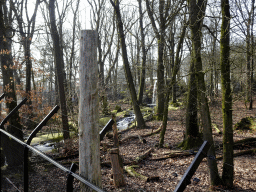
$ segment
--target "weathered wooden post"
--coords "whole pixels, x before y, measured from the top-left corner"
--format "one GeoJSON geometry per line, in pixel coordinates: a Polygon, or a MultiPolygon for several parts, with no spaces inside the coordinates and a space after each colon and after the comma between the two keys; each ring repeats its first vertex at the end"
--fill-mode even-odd
{"type": "MultiPolygon", "coordinates": [[[[81,30],[80,45],[80,61],[79,65],[80,87],[79,117],[78,122],[79,120],[79,174],[86,179],[101,188],[101,181],[100,158],[100,141],[99,134],[98,117],[99,111],[98,82],[98,77],[97,54],[97,32],[90,30],[81,30]]],[[[85,186],[80,187],[85,191],[92,191],[85,186]]]]}

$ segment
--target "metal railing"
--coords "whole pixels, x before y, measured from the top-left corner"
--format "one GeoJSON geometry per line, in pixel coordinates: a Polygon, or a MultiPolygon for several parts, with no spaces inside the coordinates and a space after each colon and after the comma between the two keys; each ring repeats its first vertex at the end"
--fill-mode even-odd
{"type": "MultiPolygon", "coordinates": [[[[74,178],[75,178],[97,192],[103,192],[103,190],[96,186],[74,172],[79,168],[74,162],[69,169],[68,169],[52,159],[40,151],[30,145],[32,140],[36,135],[58,110],[60,106],[55,106],[49,113],[38,125],[32,132],[27,139],[26,143],[17,138],[4,130],[4,126],[11,117],[22,105],[26,103],[27,99],[25,98],[6,116],[0,124],[0,133],[4,134],[11,138],[24,147],[24,167],[23,165],[24,173],[24,192],[27,192],[29,187],[29,182],[28,163],[29,159],[28,154],[29,150],[30,150],[54,165],[58,168],[67,173],[66,189],[69,192],[73,191],[73,182],[74,178]]],[[[198,167],[203,159],[203,158],[207,157],[207,153],[210,147],[209,141],[204,141],[192,162],[188,168],[180,181],[173,192],[180,192],[184,191],[187,186],[191,183],[191,179],[195,172],[198,167]]],[[[112,118],[100,132],[99,131],[100,136],[100,140],[102,140],[106,133],[111,130],[114,122],[112,118]]],[[[0,100],[4,98],[4,94],[0,95],[0,100]]],[[[1,178],[0,180],[0,187],[1,185],[1,178]]],[[[0,138],[0,144],[1,142],[1,136],[0,138]]],[[[0,176],[1,174],[1,168],[0,170],[0,176]]],[[[0,154],[1,156],[1,149],[0,154]]]]}
{"type": "Polygon", "coordinates": [[[191,181],[190,181],[196,170],[200,164],[203,159],[203,158],[207,157],[207,153],[210,147],[210,145],[208,141],[204,141],[192,162],[188,168],[180,181],[176,187],[174,191],[175,192],[183,192],[187,186],[187,185],[191,184],[191,181]]]}
{"type": "MultiPolygon", "coordinates": [[[[29,150],[35,153],[47,161],[54,165],[61,170],[67,173],[67,175],[66,188],[68,192],[73,191],[73,182],[74,178],[83,183],[92,189],[98,192],[103,192],[103,190],[88,181],[79,175],[75,173],[73,173],[77,170],[78,166],[76,164],[72,164],[70,168],[71,169],[68,169],[43,153],[30,145],[30,144],[32,140],[41,129],[42,127],[46,125],[47,121],[58,111],[59,107],[55,106],[51,111],[38,125],[32,132],[28,138],[26,142],[26,143],[17,138],[4,130],[4,126],[11,117],[27,100],[26,98],[14,108],[3,120],[0,124],[0,133],[4,134],[12,139],[24,147],[24,167],[23,165],[24,173],[24,192],[27,192],[29,187],[28,163],[29,159],[28,152],[29,150]]],[[[0,95],[0,100],[4,98],[4,94],[0,95]]],[[[0,185],[2,188],[1,181],[2,179],[0,177],[0,185]]],[[[0,174],[2,177],[1,172],[1,168],[0,170],[0,174]]],[[[0,144],[1,142],[1,136],[0,138],[0,144]]],[[[1,154],[1,149],[0,151],[0,156],[1,154]]]]}

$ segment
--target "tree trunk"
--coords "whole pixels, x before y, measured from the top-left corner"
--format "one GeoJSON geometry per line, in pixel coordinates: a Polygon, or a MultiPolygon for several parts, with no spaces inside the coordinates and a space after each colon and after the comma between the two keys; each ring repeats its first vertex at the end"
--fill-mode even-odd
{"type": "Polygon", "coordinates": [[[165,101],[165,107],[163,117],[163,124],[162,129],[160,133],[159,143],[159,147],[162,148],[164,143],[164,138],[166,130],[167,124],[168,114],[169,100],[169,96],[170,92],[168,91],[167,90],[165,101]]]}
{"type": "Polygon", "coordinates": [[[153,15],[153,13],[150,7],[149,2],[150,1],[146,0],[146,4],[147,10],[153,29],[155,34],[158,41],[158,52],[157,71],[157,116],[160,121],[163,117],[164,107],[165,100],[164,102],[164,96],[165,94],[164,90],[165,86],[164,77],[164,67],[163,63],[165,38],[164,39],[166,27],[166,22],[165,24],[166,18],[165,19],[164,14],[169,8],[170,7],[165,7],[165,1],[159,1],[159,19],[160,21],[159,26],[159,30],[157,29],[153,15]]]}
{"type": "Polygon", "coordinates": [[[63,54],[60,45],[59,35],[57,30],[55,16],[55,0],[50,0],[49,3],[49,13],[50,17],[51,33],[53,44],[54,52],[55,66],[57,75],[58,89],[59,96],[61,108],[62,118],[63,134],[64,140],[66,140],[70,138],[69,131],[66,102],[65,89],[65,72],[63,66],[64,61],[63,60],[63,54]]]}
{"type": "MultiPolygon", "coordinates": [[[[185,137],[183,143],[179,146],[182,146],[184,150],[185,149],[190,149],[194,147],[198,147],[202,143],[202,139],[200,133],[199,134],[198,117],[197,100],[198,94],[196,81],[195,70],[195,65],[193,61],[194,60],[191,60],[190,73],[189,85],[188,90],[187,100],[186,119],[186,126],[185,137]]],[[[188,23],[185,23],[183,29],[182,36],[184,40],[185,35],[185,31],[188,23]]],[[[176,54],[176,58],[175,60],[179,59],[179,58],[176,54]]]]}
{"type": "Polygon", "coordinates": [[[220,49],[221,59],[220,63],[221,65],[221,71],[222,79],[221,77],[222,91],[222,102],[223,124],[223,170],[222,177],[224,184],[229,187],[233,187],[233,173],[234,169],[233,156],[233,139],[232,116],[232,97],[230,83],[230,63],[229,59],[230,55],[230,13],[229,0],[222,0],[221,3],[222,15],[221,38],[220,46],[221,50],[220,49]]]}
{"type": "Polygon", "coordinates": [[[69,104],[70,102],[69,108],[72,113],[73,111],[73,107],[72,98],[73,98],[75,94],[72,88],[75,89],[75,87],[73,83],[72,84],[73,68],[73,63],[75,60],[75,40],[76,34],[77,16],[78,10],[80,2],[80,0],[78,0],[76,4],[76,8],[75,8],[73,20],[72,35],[72,41],[70,57],[69,62],[69,81],[68,85],[69,95],[69,104]]]}
{"type": "Polygon", "coordinates": [[[185,149],[190,149],[194,147],[200,146],[202,142],[201,137],[199,133],[198,118],[197,100],[198,94],[196,81],[194,65],[195,65],[193,61],[191,61],[190,74],[189,84],[188,91],[187,99],[186,118],[186,126],[185,137],[183,143],[179,146],[182,146],[184,150],[185,149]]]}
{"type": "Polygon", "coordinates": [[[179,70],[180,66],[180,53],[181,49],[184,39],[187,26],[187,22],[186,24],[185,22],[181,33],[180,39],[178,43],[174,62],[172,68],[172,78],[167,84],[167,89],[165,101],[165,107],[163,117],[163,127],[160,134],[159,145],[161,147],[163,147],[164,141],[164,137],[167,125],[168,110],[169,104],[169,97],[173,87],[175,86],[176,82],[176,76],[179,70]]]}
{"type": "Polygon", "coordinates": [[[251,45],[250,49],[251,57],[251,65],[250,82],[250,102],[249,109],[251,110],[253,107],[253,89],[254,85],[253,83],[254,67],[254,37],[253,33],[254,17],[254,13],[255,5],[254,7],[255,1],[256,0],[252,0],[251,7],[252,7],[251,14],[251,33],[250,31],[251,39],[251,45]]]}
{"type": "MultiPolygon", "coordinates": [[[[6,1],[0,1],[0,51],[1,67],[3,79],[3,91],[6,95],[5,94],[6,104],[7,109],[8,108],[9,112],[14,109],[17,105],[17,99],[15,89],[13,71],[13,61],[11,53],[12,41],[8,36],[12,33],[9,33],[7,27],[10,29],[11,23],[6,24],[4,21],[4,14],[8,14],[1,11],[7,10],[6,1]]],[[[5,155],[8,166],[17,166],[22,165],[22,161],[19,159],[23,157],[23,146],[14,141],[5,135],[1,134],[1,143],[4,155],[5,155]],[[15,152],[13,151],[15,148],[15,152]]],[[[23,136],[22,127],[20,121],[19,112],[16,112],[9,121],[9,124],[7,128],[8,132],[16,137],[21,140],[23,140],[23,136]]]]}
{"type": "MultiPolygon", "coordinates": [[[[98,120],[99,122],[99,109],[98,84],[98,77],[97,54],[97,36],[98,34],[94,31],[81,31],[80,48],[80,64],[79,68],[80,74],[79,73],[80,81],[80,91],[79,114],[79,166],[80,168],[79,173],[88,180],[101,188],[101,181],[100,158],[100,142],[98,120]]],[[[82,186],[84,191],[90,191],[86,186],[82,186]]]]}
{"type": "Polygon", "coordinates": [[[191,0],[187,3],[189,3],[190,27],[191,29],[192,49],[192,61],[195,65],[195,71],[197,83],[198,92],[198,96],[201,108],[201,114],[203,130],[203,139],[208,141],[211,146],[208,152],[208,156],[207,160],[210,173],[210,179],[211,185],[219,185],[221,182],[218,172],[217,164],[215,158],[209,158],[211,157],[215,157],[215,152],[213,140],[212,135],[212,131],[211,122],[208,103],[206,95],[206,89],[204,79],[204,74],[202,70],[201,47],[201,36],[202,38],[201,30],[207,2],[203,0],[195,1],[197,0],[191,0]]]}
{"type": "Polygon", "coordinates": [[[141,40],[142,56],[142,62],[141,67],[142,65],[140,79],[139,96],[138,103],[141,104],[142,104],[143,95],[145,86],[145,78],[146,58],[145,40],[144,28],[143,23],[143,15],[142,11],[141,0],[138,0],[139,6],[140,20],[140,24],[141,40]]]}
{"type": "Polygon", "coordinates": [[[126,45],[125,41],[125,37],[123,28],[123,24],[121,18],[120,10],[119,5],[119,0],[116,0],[115,3],[111,0],[110,1],[115,10],[117,22],[118,31],[119,39],[121,45],[123,62],[124,64],[124,69],[128,86],[130,93],[134,110],[136,117],[137,122],[137,126],[140,128],[144,128],[145,127],[145,123],[139,106],[138,104],[136,91],[134,85],[134,83],[130,68],[128,59],[126,45]]]}
{"type": "Polygon", "coordinates": [[[164,77],[164,65],[163,61],[164,57],[164,51],[165,37],[164,39],[166,26],[165,22],[164,13],[165,1],[159,1],[160,25],[159,31],[158,46],[158,50],[157,77],[157,115],[159,120],[161,120],[163,118],[164,106],[165,102],[164,97],[165,93],[164,90],[165,86],[164,77]]]}

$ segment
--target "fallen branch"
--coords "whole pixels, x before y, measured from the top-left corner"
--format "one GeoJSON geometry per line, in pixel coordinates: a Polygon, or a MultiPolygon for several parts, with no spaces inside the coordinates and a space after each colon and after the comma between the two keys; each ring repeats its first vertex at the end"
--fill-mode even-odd
{"type": "MultiPolygon", "coordinates": [[[[151,136],[160,132],[162,128],[162,126],[160,126],[156,131],[142,135],[139,136],[142,137],[146,137],[151,136]]],[[[131,135],[133,136],[129,136],[121,140],[120,139],[120,143],[124,143],[126,141],[130,139],[138,139],[138,135],[131,135]]]]}
{"type": "MultiPolygon", "coordinates": [[[[244,155],[253,154],[255,153],[256,155],[256,148],[254,149],[252,149],[239,152],[233,154],[233,157],[236,157],[244,155]]],[[[223,156],[219,156],[221,157],[217,157],[216,160],[222,160],[223,158],[223,156]]]]}
{"type": "Polygon", "coordinates": [[[135,158],[131,164],[136,164],[140,163],[140,162],[148,157],[154,149],[152,148],[151,148],[148,150],[143,154],[135,158]]]}
{"type": "Polygon", "coordinates": [[[215,130],[219,135],[222,134],[222,133],[219,128],[218,128],[216,124],[213,123],[212,125],[215,130]]]}
{"type": "MultiPolygon", "coordinates": [[[[150,150],[145,151],[145,153],[137,157],[132,161],[125,161],[124,160],[123,165],[135,165],[139,163],[143,160],[147,158],[151,153],[154,149],[152,148],[148,149],[150,150]]],[[[101,165],[103,167],[111,167],[111,162],[109,161],[105,162],[102,162],[101,165]]]]}
{"type": "Polygon", "coordinates": [[[136,165],[131,165],[133,166],[125,166],[124,169],[130,176],[136,177],[142,179],[142,180],[147,182],[155,180],[154,181],[160,180],[159,179],[159,177],[148,177],[140,174],[135,171],[134,168],[138,168],[140,166],[136,165]]]}
{"type": "MultiPolygon", "coordinates": [[[[240,140],[239,140],[235,142],[234,143],[233,147],[243,146],[241,145],[245,144],[249,144],[254,143],[256,142],[256,138],[251,137],[253,138],[248,138],[240,140]]],[[[219,149],[223,148],[223,144],[221,144],[219,145],[214,148],[219,149]]]]}
{"type": "Polygon", "coordinates": [[[177,152],[173,152],[166,154],[162,155],[164,156],[159,157],[155,157],[150,159],[152,161],[156,161],[165,160],[169,158],[181,157],[195,155],[195,153],[188,152],[182,151],[175,151],[177,152]]]}
{"type": "Polygon", "coordinates": [[[139,134],[138,137],[141,143],[144,144],[147,142],[145,141],[147,140],[143,139],[139,134]]]}
{"type": "Polygon", "coordinates": [[[112,143],[100,142],[100,145],[105,149],[106,148],[110,148],[114,147],[114,144],[112,143]]]}

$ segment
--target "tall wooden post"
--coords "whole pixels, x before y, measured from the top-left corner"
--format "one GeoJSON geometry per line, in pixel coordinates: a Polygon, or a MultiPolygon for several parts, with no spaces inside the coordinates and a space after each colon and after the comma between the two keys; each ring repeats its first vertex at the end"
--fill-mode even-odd
{"type": "MultiPolygon", "coordinates": [[[[100,147],[99,128],[98,124],[99,116],[99,108],[98,85],[98,77],[97,54],[97,32],[90,30],[82,30],[80,38],[80,61],[79,65],[80,87],[79,117],[79,174],[89,181],[98,186],[101,187],[101,181],[100,158],[100,147]]],[[[83,190],[81,191],[91,191],[85,186],[81,186],[83,190]]]]}

